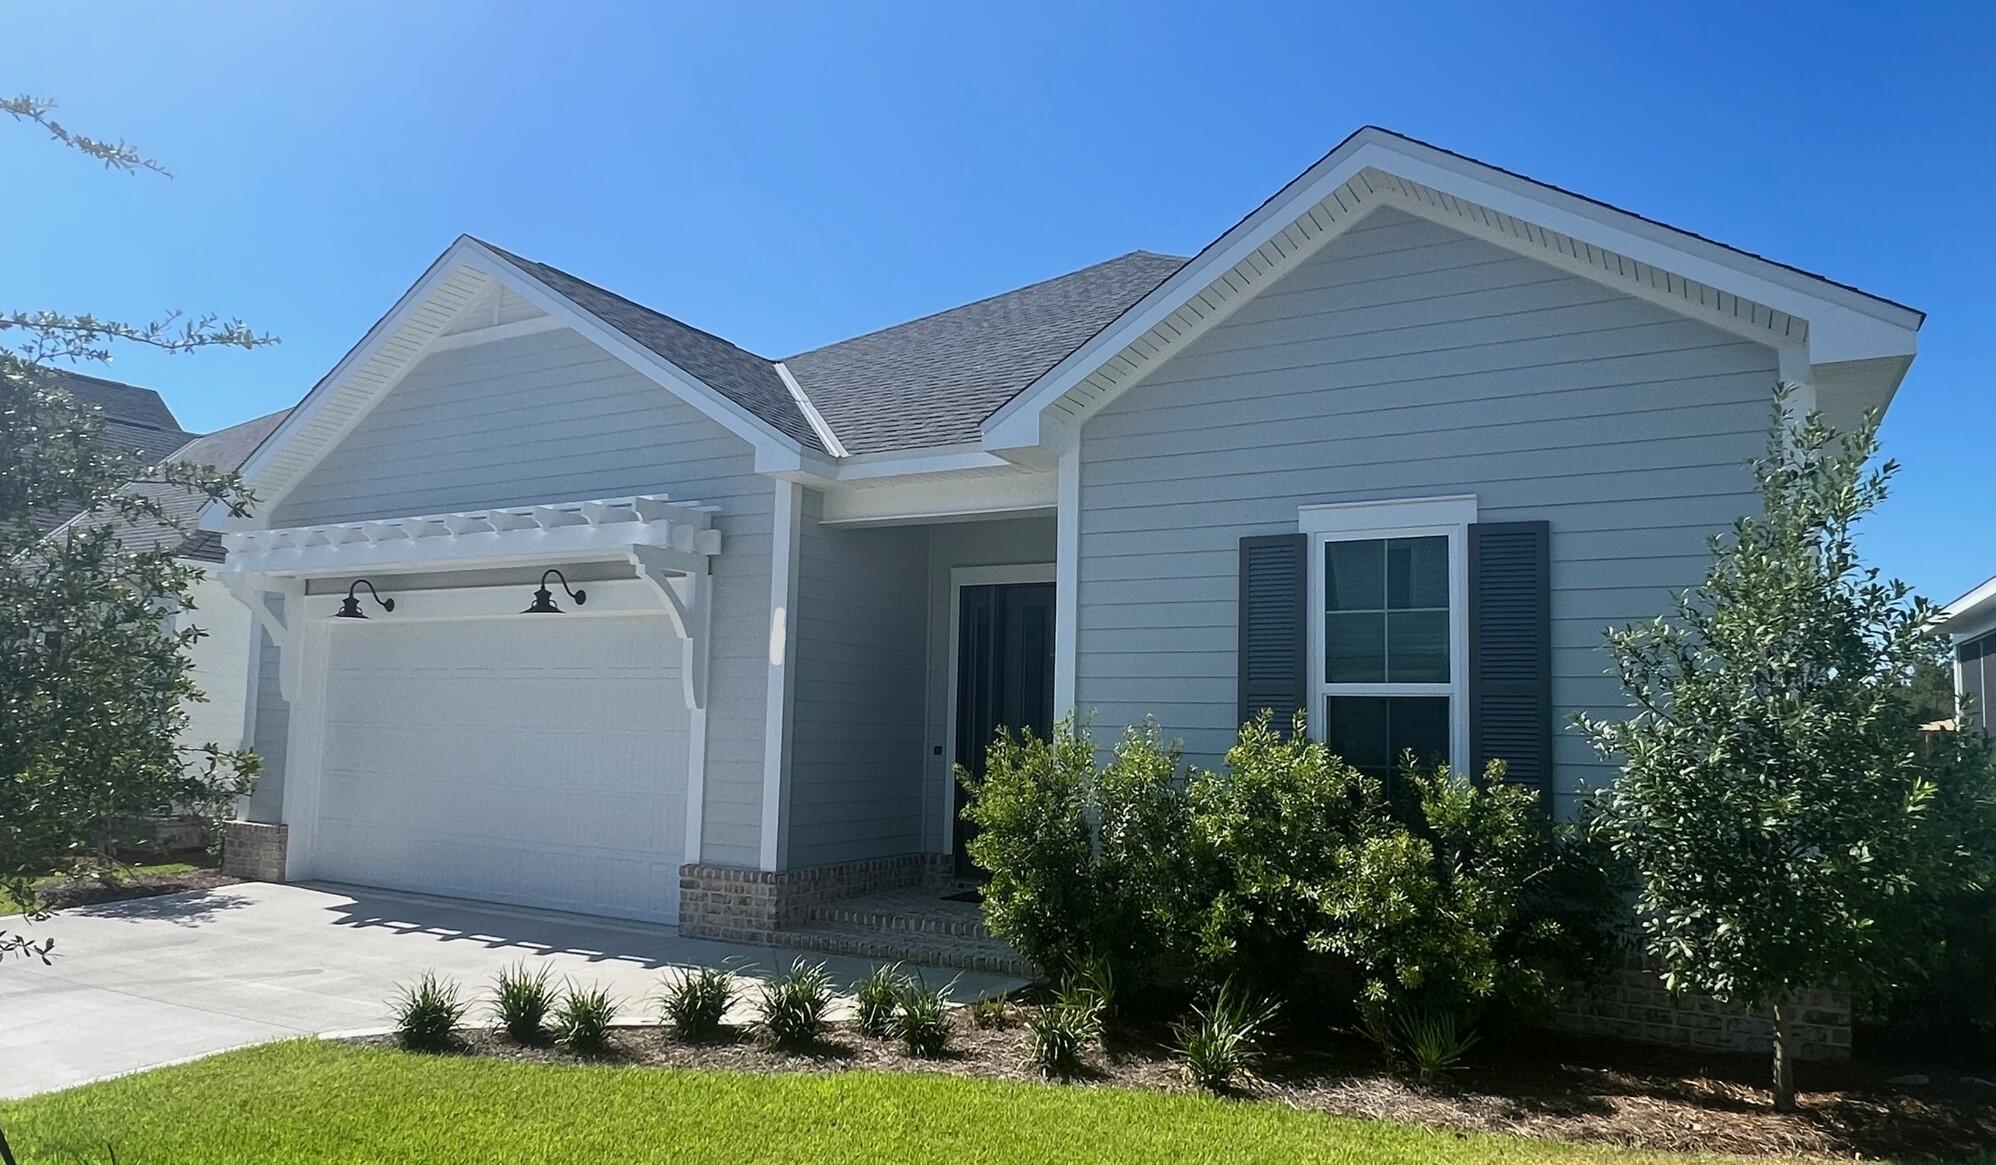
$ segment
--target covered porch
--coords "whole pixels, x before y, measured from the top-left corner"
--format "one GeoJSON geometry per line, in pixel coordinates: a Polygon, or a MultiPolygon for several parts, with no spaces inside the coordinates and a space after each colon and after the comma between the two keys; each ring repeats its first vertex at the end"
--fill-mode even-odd
{"type": "Polygon", "coordinates": [[[1054,716],[1055,518],[1047,511],[852,520],[814,491],[802,491],[799,502],[794,611],[774,631],[788,642],[785,780],[777,799],[776,859],[767,870],[689,864],[682,879],[682,927],[693,933],[744,941],[772,941],[836,954],[1018,973],[1031,970],[985,929],[976,893],[980,875],[965,853],[956,765],[981,775],[985,747],[1000,725],[1048,733],[1054,716]]]}

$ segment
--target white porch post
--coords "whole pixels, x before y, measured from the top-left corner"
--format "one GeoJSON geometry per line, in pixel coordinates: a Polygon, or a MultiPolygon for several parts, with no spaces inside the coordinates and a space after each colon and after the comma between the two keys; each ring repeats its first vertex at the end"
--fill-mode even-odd
{"type": "Polygon", "coordinates": [[[790,666],[795,637],[802,513],[802,487],[793,481],[775,480],[771,564],[770,621],[765,730],[764,775],[761,799],[760,869],[779,870],[787,856],[789,826],[790,718],[794,702],[795,670],[790,666]]]}
{"type": "Polygon", "coordinates": [[[1053,708],[1056,718],[1079,713],[1076,707],[1078,632],[1078,580],[1081,458],[1077,442],[1060,455],[1058,463],[1056,526],[1055,614],[1053,708]]]}

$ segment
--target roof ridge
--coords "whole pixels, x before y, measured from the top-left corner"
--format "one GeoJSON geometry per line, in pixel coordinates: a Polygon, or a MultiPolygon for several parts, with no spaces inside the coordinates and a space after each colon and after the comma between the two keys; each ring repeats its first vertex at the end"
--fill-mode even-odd
{"type": "Polygon", "coordinates": [[[472,240],[514,262],[546,269],[641,310],[669,319],[673,323],[773,366],[780,362],[749,349],[719,334],[639,301],[554,265],[522,256],[476,236],[466,235],[472,240]]]}
{"type": "Polygon", "coordinates": [[[1183,263],[1189,260],[1185,257],[1141,249],[1135,249],[1103,260],[986,296],[820,345],[783,357],[781,362],[789,362],[832,348],[862,340],[970,308],[1007,298],[1137,256],[1183,263]]]}

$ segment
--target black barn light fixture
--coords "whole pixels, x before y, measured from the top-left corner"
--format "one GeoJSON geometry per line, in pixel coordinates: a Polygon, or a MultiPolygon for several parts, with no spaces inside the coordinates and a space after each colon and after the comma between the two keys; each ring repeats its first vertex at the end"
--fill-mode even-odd
{"type": "Polygon", "coordinates": [[[558,579],[563,590],[578,607],[586,603],[586,591],[570,589],[565,577],[558,568],[550,568],[544,572],[531,604],[522,613],[562,613],[562,609],[555,604],[552,593],[548,586],[548,580],[551,576],[558,579]]]}
{"type": "Polygon", "coordinates": [[[386,611],[392,612],[395,607],[395,600],[391,598],[384,599],[380,597],[373,584],[363,577],[352,581],[340,610],[332,617],[348,619],[368,619],[362,610],[355,593],[358,587],[365,586],[376,602],[386,611]]]}

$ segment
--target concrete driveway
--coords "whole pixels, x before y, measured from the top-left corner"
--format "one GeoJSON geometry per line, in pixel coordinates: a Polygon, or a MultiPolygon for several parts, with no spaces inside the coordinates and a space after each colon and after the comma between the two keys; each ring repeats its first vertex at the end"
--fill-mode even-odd
{"type": "MultiPolygon", "coordinates": [[[[401,983],[432,967],[480,997],[497,971],[518,961],[554,967],[554,976],[604,984],[628,1003],[625,1019],[650,1018],[663,971],[673,966],[747,964],[762,972],[788,966],[795,952],[685,938],[668,928],[349,887],[247,883],[228,887],[62,911],[31,931],[57,940],[54,966],[11,960],[0,968],[0,1097],[24,1096],[259,1042],[383,1025],[390,1021],[387,1001],[401,983]]],[[[959,997],[1017,987],[1019,979],[963,972],[959,997]]],[[[870,967],[863,960],[824,957],[837,983],[850,983],[870,967]]],[[[958,972],[931,969],[928,981],[942,983],[958,972]]]]}

